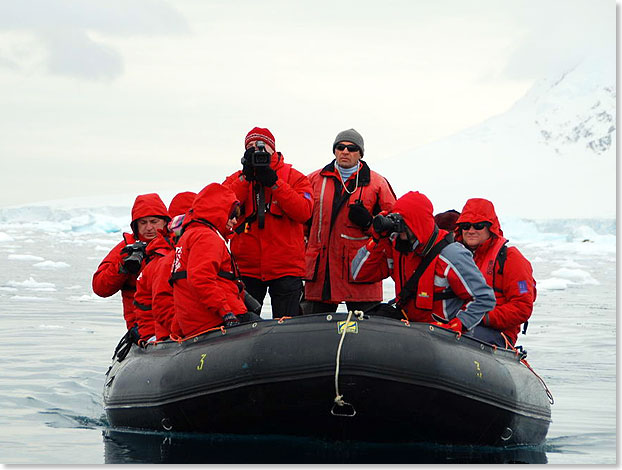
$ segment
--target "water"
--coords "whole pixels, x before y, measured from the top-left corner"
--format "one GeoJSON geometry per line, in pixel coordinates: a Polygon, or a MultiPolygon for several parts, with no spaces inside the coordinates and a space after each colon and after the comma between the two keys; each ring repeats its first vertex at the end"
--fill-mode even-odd
{"type": "MultiPolygon", "coordinates": [[[[501,463],[506,462],[604,464],[616,464],[616,284],[615,241],[569,242],[565,237],[537,234],[518,245],[533,263],[540,289],[537,303],[527,334],[518,338],[528,351],[528,360],[553,392],[552,421],[545,445],[532,448],[504,449],[440,446],[417,444],[406,445],[337,443],[301,438],[133,432],[110,429],[106,420],[101,397],[103,382],[112,351],[123,331],[120,296],[99,300],[90,291],[90,277],[107,251],[120,239],[119,234],[99,234],[57,230],[23,224],[7,224],[0,235],[0,310],[2,325],[0,336],[0,462],[16,464],[181,463],[461,463],[501,463]]],[[[385,283],[386,298],[392,297],[392,283],[385,283]]]]}

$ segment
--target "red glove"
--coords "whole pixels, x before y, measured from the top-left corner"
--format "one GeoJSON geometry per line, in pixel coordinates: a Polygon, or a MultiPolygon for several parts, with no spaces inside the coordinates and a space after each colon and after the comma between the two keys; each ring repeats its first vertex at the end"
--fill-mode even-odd
{"type": "Polygon", "coordinates": [[[463,326],[461,320],[456,317],[452,319],[447,323],[443,323],[436,321],[437,322],[432,322],[432,324],[438,327],[439,327],[452,330],[458,332],[462,332],[463,330],[463,326]]]}

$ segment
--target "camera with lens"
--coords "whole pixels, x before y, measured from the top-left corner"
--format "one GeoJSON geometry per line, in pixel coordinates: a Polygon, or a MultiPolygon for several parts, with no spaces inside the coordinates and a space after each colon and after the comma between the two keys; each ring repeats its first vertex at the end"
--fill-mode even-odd
{"type": "Polygon", "coordinates": [[[270,167],[271,155],[265,150],[265,143],[262,141],[257,141],[255,144],[256,149],[250,156],[250,158],[245,157],[242,162],[244,164],[246,160],[250,166],[255,168],[262,167],[270,167]]]}
{"type": "Polygon", "coordinates": [[[139,272],[146,253],[146,249],[147,243],[142,241],[136,241],[135,243],[127,245],[121,250],[121,253],[126,253],[130,254],[123,260],[123,267],[127,273],[133,274],[137,274],[139,272]]]}
{"type": "Polygon", "coordinates": [[[380,235],[389,235],[392,233],[401,233],[406,231],[406,225],[401,215],[397,213],[392,213],[385,215],[379,214],[373,218],[373,227],[374,231],[380,235]]]}

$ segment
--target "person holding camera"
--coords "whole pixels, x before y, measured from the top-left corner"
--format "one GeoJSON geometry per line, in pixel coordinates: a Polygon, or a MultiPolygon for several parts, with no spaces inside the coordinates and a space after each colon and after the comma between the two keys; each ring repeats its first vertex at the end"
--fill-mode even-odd
{"type": "Polygon", "coordinates": [[[134,303],[139,334],[141,339],[146,341],[154,338],[161,341],[171,335],[171,322],[173,315],[172,287],[168,283],[172,263],[175,240],[176,242],[173,223],[190,208],[196,196],[195,192],[185,191],[174,196],[169,205],[168,212],[172,218],[171,222],[163,229],[158,230],[157,236],[148,243],[145,252],[145,266],[140,272],[136,281],[136,291],[134,297],[134,303]],[[166,279],[167,303],[153,301],[156,294],[163,286],[158,284],[159,277],[161,272],[165,275],[166,279]]]}
{"type": "Polygon", "coordinates": [[[262,304],[268,290],[271,298],[272,318],[299,315],[302,290],[302,278],[305,272],[304,259],[304,234],[303,225],[311,216],[313,205],[311,186],[306,176],[285,162],[282,154],[276,151],[275,138],[268,129],[255,127],[245,136],[245,150],[242,160],[242,169],[226,178],[223,185],[234,191],[241,204],[242,218],[231,241],[231,250],[239,266],[243,281],[249,293],[262,304]]]}
{"type": "Polygon", "coordinates": [[[145,250],[147,243],[157,236],[158,230],[163,229],[170,220],[169,214],[159,195],[155,193],[136,196],[132,210],[131,233],[123,233],[123,240],[110,251],[100,264],[92,279],[92,287],[95,294],[101,297],[109,297],[120,291],[122,296],[124,317],[128,331],[134,327],[136,320],[135,306],[133,305],[137,277],[144,264],[145,250]]]}
{"type": "Polygon", "coordinates": [[[506,339],[513,346],[516,342],[521,324],[526,324],[533,311],[533,304],[536,298],[536,285],[531,264],[516,247],[507,246],[508,241],[504,236],[492,202],[481,198],[472,198],[467,201],[457,222],[456,240],[462,243],[473,253],[474,261],[484,276],[488,285],[493,288],[496,298],[496,307],[485,314],[481,324],[477,326],[476,336],[488,342],[506,348],[506,339]]]}
{"type": "Polygon", "coordinates": [[[438,228],[434,221],[432,204],[424,194],[411,191],[398,199],[389,214],[381,213],[373,219],[373,238],[359,250],[351,266],[353,277],[362,282],[383,279],[391,275],[395,282],[395,308],[385,306],[377,313],[418,322],[429,322],[441,327],[471,334],[487,312],[491,311],[495,305],[494,293],[475,264],[471,253],[461,244],[454,241],[451,233],[438,228]]]}
{"type": "Polygon", "coordinates": [[[350,263],[360,248],[368,241],[373,216],[392,207],[396,199],[395,195],[388,181],[381,175],[371,170],[367,164],[361,160],[364,154],[364,138],[353,128],[337,134],[332,148],[335,159],[325,167],[310,174],[315,204],[309,232],[305,256],[306,262],[305,293],[304,313],[334,312],[340,302],[345,301],[349,310],[366,310],[382,301],[382,282],[358,282],[351,276],[350,263]]]}
{"type": "Polygon", "coordinates": [[[182,336],[191,336],[219,326],[232,327],[242,322],[260,320],[259,316],[246,310],[244,286],[234,259],[228,248],[226,239],[230,234],[240,215],[239,203],[233,191],[217,183],[212,183],[201,190],[195,199],[183,222],[183,232],[176,246],[170,277],[173,287],[174,319],[182,336]]]}

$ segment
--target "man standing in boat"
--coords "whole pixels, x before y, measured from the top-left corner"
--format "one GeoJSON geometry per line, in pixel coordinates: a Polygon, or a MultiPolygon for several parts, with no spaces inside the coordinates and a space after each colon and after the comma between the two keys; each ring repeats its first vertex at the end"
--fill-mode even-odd
{"type": "Polygon", "coordinates": [[[469,251],[459,243],[453,242],[453,236],[446,231],[438,228],[434,221],[432,204],[424,194],[411,191],[400,198],[394,205],[390,214],[380,214],[374,218],[372,239],[360,249],[351,265],[353,278],[361,282],[372,282],[392,276],[395,282],[397,308],[394,313],[396,318],[400,317],[417,322],[432,322],[442,327],[471,334],[487,312],[495,307],[494,293],[475,264],[469,251]]]}
{"type": "Polygon", "coordinates": [[[313,188],[314,207],[305,255],[306,266],[305,289],[305,313],[335,312],[339,303],[345,300],[348,310],[366,310],[382,301],[382,281],[359,283],[351,277],[350,263],[358,251],[369,239],[373,216],[392,207],[397,198],[386,178],[371,170],[367,164],[361,160],[364,154],[364,139],[354,128],[340,132],[335,138],[332,149],[335,159],[325,167],[310,174],[309,179],[313,188]]]}
{"type": "Polygon", "coordinates": [[[124,233],[122,241],[112,249],[100,264],[92,280],[92,287],[95,294],[101,297],[109,297],[120,291],[122,296],[124,316],[128,330],[132,329],[135,324],[136,318],[135,306],[133,305],[137,277],[144,264],[145,250],[147,243],[157,236],[158,230],[163,229],[170,219],[167,209],[159,195],[154,193],[137,196],[132,209],[132,220],[131,224],[132,234],[124,233]]]}
{"type": "Polygon", "coordinates": [[[505,347],[506,341],[512,345],[516,343],[521,324],[526,324],[532,313],[536,294],[536,285],[531,264],[516,247],[507,246],[508,241],[504,236],[492,202],[479,198],[472,198],[467,201],[457,221],[456,240],[463,243],[473,254],[475,263],[483,274],[489,286],[493,288],[496,298],[496,307],[484,315],[476,336],[490,343],[505,347]]]}
{"type": "Polygon", "coordinates": [[[311,216],[313,204],[310,184],[306,176],[285,162],[282,153],[276,151],[275,138],[268,129],[255,127],[245,137],[245,151],[242,160],[242,170],[230,175],[222,184],[234,191],[241,204],[242,219],[231,242],[231,250],[238,264],[247,291],[262,304],[267,291],[271,296],[272,318],[299,315],[304,269],[304,236],[303,225],[311,216]]]}

